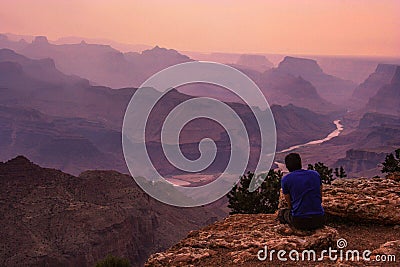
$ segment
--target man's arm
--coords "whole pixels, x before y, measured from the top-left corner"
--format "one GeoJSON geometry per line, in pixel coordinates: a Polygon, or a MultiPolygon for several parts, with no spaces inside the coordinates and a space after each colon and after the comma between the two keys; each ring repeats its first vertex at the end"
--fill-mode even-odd
{"type": "Polygon", "coordinates": [[[284,196],[285,200],[288,205],[288,208],[291,209],[291,203],[290,194],[284,194],[284,196]]]}
{"type": "Polygon", "coordinates": [[[320,187],[321,203],[322,201],[322,193],[323,189],[322,188],[322,183],[320,187]]]}
{"type": "Polygon", "coordinates": [[[285,178],[287,177],[284,177],[281,181],[281,194],[282,194],[287,205],[290,210],[291,208],[291,201],[289,191],[287,184],[287,180],[285,178]]]}

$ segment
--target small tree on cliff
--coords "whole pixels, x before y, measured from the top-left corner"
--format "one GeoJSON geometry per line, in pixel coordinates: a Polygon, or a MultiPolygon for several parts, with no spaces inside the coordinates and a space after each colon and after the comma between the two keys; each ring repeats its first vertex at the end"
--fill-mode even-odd
{"type": "Polygon", "coordinates": [[[341,165],[340,168],[338,168],[336,167],[334,172],[336,177],[339,178],[346,178],[347,176],[347,175],[343,167],[341,165]]]}
{"type": "Polygon", "coordinates": [[[333,178],[333,169],[328,167],[321,162],[318,162],[313,165],[312,164],[308,164],[308,170],[313,170],[317,171],[320,175],[322,182],[323,183],[327,184],[331,184],[331,182],[336,178],[333,178]]]}
{"type": "Polygon", "coordinates": [[[240,177],[240,181],[234,186],[227,196],[229,201],[228,207],[231,209],[230,214],[242,213],[243,214],[272,213],[273,213],[277,210],[279,201],[280,184],[283,172],[271,170],[267,173],[264,173],[257,176],[257,180],[263,180],[259,188],[253,192],[248,192],[249,185],[255,174],[250,172],[240,177]]]}
{"type": "Polygon", "coordinates": [[[383,164],[383,167],[381,171],[383,173],[389,173],[400,172],[400,148],[395,150],[395,154],[391,153],[387,155],[386,154],[385,161],[381,164],[383,164]]]}
{"type": "Polygon", "coordinates": [[[338,178],[343,178],[347,177],[347,175],[343,167],[341,165],[340,168],[335,168],[335,169],[334,173],[332,167],[331,169],[323,163],[322,162],[318,162],[313,165],[311,164],[308,165],[308,170],[314,170],[318,172],[321,178],[323,184],[331,184],[334,179],[338,178]],[[335,175],[337,177],[333,177],[333,172],[335,175]]]}

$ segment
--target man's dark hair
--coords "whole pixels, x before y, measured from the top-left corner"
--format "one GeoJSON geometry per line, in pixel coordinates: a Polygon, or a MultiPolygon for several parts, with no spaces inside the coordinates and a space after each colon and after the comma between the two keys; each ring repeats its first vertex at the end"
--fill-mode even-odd
{"type": "Polygon", "coordinates": [[[287,169],[291,172],[302,169],[302,164],[300,155],[297,153],[289,153],[285,158],[285,164],[287,169]]]}

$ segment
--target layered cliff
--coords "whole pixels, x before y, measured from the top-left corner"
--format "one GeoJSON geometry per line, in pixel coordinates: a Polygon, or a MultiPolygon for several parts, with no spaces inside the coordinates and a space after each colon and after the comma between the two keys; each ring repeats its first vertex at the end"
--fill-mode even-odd
{"type": "Polygon", "coordinates": [[[243,66],[245,66],[258,71],[263,72],[267,70],[272,68],[274,66],[272,62],[268,60],[265,56],[261,55],[254,55],[244,54],[239,57],[239,58],[236,64],[243,66]]]}
{"type": "Polygon", "coordinates": [[[352,96],[352,101],[354,105],[360,107],[364,105],[368,102],[369,98],[375,95],[381,87],[390,83],[396,71],[397,65],[389,64],[379,64],[374,72],[370,74],[368,78],[355,89],[352,96]]]}
{"type": "Polygon", "coordinates": [[[380,88],[374,96],[370,98],[366,106],[366,110],[370,111],[393,115],[400,116],[400,66],[397,66],[395,73],[392,78],[390,83],[380,88]]]}
{"type": "Polygon", "coordinates": [[[346,151],[346,156],[337,160],[334,166],[341,166],[349,173],[353,175],[357,173],[364,172],[368,171],[372,173],[378,174],[380,173],[379,166],[384,160],[387,153],[381,152],[369,151],[365,149],[351,149],[346,151]]]}
{"type": "Polygon", "coordinates": [[[338,105],[343,106],[353,93],[354,89],[357,86],[352,81],[344,80],[328,74],[324,73],[316,61],[311,59],[291,57],[286,56],[283,61],[279,63],[277,70],[286,73],[296,76],[300,76],[311,83],[316,88],[319,95],[331,102],[338,105]]]}
{"type": "Polygon", "coordinates": [[[399,133],[400,127],[400,117],[386,114],[376,113],[365,113],[358,122],[358,126],[353,130],[330,141],[335,150],[342,149],[346,153],[336,158],[335,162],[332,166],[336,167],[343,166],[350,177],[372,177],[377,175],[381,176],[382,163],[388,153],[391,153],[400,146],[400,137],[399,133]]]}
{"type": "Polygon", "coordinates": [[[4,163],[0,163],[0,243],[0,266],[93,266],[95,262],[110,254],[129,259],[133,266],[141,266],[151,253],[165,249],[186,235],[189,231],[210,223],[217,218],[218,214],[214,213],[207,207],[190,209],[176,208],[157,202],[140,189],[131,177],[114,171],[87,171],[78,176],[73,176],[54,169],[44,169],[21,156],[4,163]]]}

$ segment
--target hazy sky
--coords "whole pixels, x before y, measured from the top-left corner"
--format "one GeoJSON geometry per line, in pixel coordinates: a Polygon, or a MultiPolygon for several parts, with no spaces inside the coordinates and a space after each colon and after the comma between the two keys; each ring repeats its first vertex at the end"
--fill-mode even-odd
{"type": "Polygon", "coordinates": [[[344,55],[371,55],[400,56],[400,0],[279,0],[273,1],[263,0],[231,1],[225,0],[117,0],[113,1],[109,0],[0,0],[0,32],[9,32],[18,34],[47,35],[51,40],[66,36],[79,36],[99,38],[107,38],[126,43],[157,45],[178,50],[263,53],[317,54],[344,55]]]}

